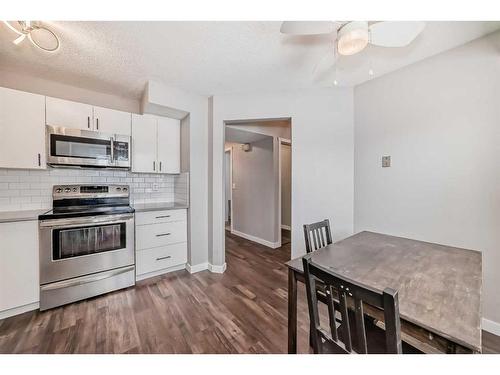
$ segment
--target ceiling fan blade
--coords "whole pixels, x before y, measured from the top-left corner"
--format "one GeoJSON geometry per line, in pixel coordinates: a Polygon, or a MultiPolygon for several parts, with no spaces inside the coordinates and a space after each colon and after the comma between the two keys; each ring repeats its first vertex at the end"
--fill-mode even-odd
{"type": "Polygon", "coordinates": [[[425,27],[425,22],[415,21],[386,21],[382,22],[373,23],[369,28],[370,32],[370,43],[376,45],[386,47],[403,47],[409,44],[422,32],[425,27]]]}
{"type": "Polygon", "coordinates": [[[336,29],[335,23],[331,21],[284,21],[281,26],[280,32],[284,34],[295,35],[311,35],[328,34],[333,33],[336,29]]]}

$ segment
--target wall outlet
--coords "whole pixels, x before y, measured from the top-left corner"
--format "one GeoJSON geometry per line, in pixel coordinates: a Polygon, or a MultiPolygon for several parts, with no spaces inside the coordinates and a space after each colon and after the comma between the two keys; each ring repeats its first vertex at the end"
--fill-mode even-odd
{"type": "Polygon", "coordinates": [[[382,167],[390,167],[391,165],[391,156],[382,156],[382,167]]]}
{"type": "Polygon", "coordinates": [[[152,186],[152,191],[156,191],[155,192],[159,191],[159,184],[157,183],[153,183],[152,186]]]}

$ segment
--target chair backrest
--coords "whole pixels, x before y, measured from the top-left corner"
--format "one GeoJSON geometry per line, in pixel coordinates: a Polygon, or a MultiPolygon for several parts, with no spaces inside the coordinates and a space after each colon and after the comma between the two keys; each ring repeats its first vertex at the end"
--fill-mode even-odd
{"type": "Polygon", "coordinates": [[[332,238],[329,220],[327,219],[316,223],[306,224],[303,226],[306,249],[306,252],[309,253],[313,251],[324,247],[332,243],[332,238]]]}
{"type": "Polygon", "coordinates": [[[380,291],[370,288],[333,272],[311,261],[312,254],[307,254],[303,259],[308,304],[311,323],[313,348],[315,353],[323,353],[332,348],[338,353],[368,353],[365,324],[364,319],[363,303],[384,310],[386,353],[401,354],[402,350],[398,297],[398,292],[390,288],[380,291]],[[316,280],[326,286],[326,295],[329,314],[329,329],[324,329],[321,325],[318,310],[316,287],[316,280]],[[354,327],[351,327],[348,311],[350,307],[354,309],[354,327]],[[353,349],[353,332],[355,332],[357,344],[353,349]],[[337,328],[338,314],[341,318],[341,325],[337,328]]]}

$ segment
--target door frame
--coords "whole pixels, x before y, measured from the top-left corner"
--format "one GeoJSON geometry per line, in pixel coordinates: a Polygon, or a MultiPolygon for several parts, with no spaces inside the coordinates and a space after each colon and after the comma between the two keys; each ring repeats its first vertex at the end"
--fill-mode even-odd
{"type": "MultiPolygon", "coordinates": [[[[281,182],[282,168],[282,156],[281,145],[283,144],[288,145],[292,147],[291,139],[284,138],[282,137],[278,137],[278,237],[279,249],[282,245],[282,238],[281,234],[282,226],[282,186],[281,182]]],[[[290,201],[290,233],[292,226],[292,206],[290,201]]],[[[291,148],[289,152],[292,152],[291,148]]],[[[289,188],[292,189],[292,186],[289,188]]]]}
{"type": "MultiPolygon", "coordinates": [[[[225,148],[224,149],[224,158],[226,153],[229,153],[229,176],[230,190],[229,188],[230,193],[229,194],[231,203],[230,208],[230,231],[232,234],[233,230],[234,219],[233,212],[233,208],[234,204],[233,199],[233,191],[232,193],[233,187],[233,152],[232,145],[231,147],[225,148]]],[[[224,194],[225,200],[225,205],[227,199],[226,194],[224,194]]],[[[224,185],[226,177],[224,173],[224,175],[224,185]]],[[[224,225],[224,231],[226,230],[225,227],[225,222],[224,225]]],[[[224,159],[224,164],[225,162],[225,157],[224,159]]]]}

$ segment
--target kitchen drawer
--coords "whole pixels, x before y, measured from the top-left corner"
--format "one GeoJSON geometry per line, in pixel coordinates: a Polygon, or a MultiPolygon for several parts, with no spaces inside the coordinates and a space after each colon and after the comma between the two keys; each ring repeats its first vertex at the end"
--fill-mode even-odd
{"type": "Polygon", "coordinates": [[[187,226],[186,221],[178,221],[174,222],[136,226],[136,249],[139,250],[162,246],[169,245],[174,243],[185,242],[187,241],[187,226]]]}
{"type": "Polygon", "coordinates": [[[169,210],[155,211],[139,212],[135,214],[136,225],[141,225],[161,223],[180,221],[186,221],[187,219],[186,209],[180,209],[176,210],[169,210]]]}
{"type": "Polygon", "coordinates": [[[187,243],[186,242],[140,251],[136,255],[136,259],[137,275],[145,274],[179,265],[187,262],[187,243]]]}

